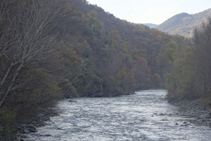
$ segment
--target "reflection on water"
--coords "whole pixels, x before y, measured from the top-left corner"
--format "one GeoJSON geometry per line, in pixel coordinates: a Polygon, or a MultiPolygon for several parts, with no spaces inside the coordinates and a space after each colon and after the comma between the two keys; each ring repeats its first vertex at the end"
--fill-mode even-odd
{"type": "Polygon", "coordinates": [[[177,114],[178,110],[177,108],[167,103],[164,99],[166,92],[165,90],[148,90],[146,91],[141,91],[137,92],[133,95],[110,98],[82,98],[74,99],[78,102],[70,102],[66,100],[60,102],[59,107],[64,111],[61,115],[56,117],[52,117],[47,126],[39,128],[37,133],[33,133],[29,135],[29,141],[39,140],[42,141],[73,141],[78,140],[99,141],[126,140],[143,141],[141,140],[154,141],[187,140],[194,141],[209,141],[211,137],[211,133],[210,128],[201,126],[196,126],[188,122],[188,117],[182,117],[177,114]]]}

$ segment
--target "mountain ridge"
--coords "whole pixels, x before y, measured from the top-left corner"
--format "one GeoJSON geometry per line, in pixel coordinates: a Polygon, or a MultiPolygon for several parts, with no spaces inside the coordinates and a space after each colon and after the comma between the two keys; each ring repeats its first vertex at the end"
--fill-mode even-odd
{"type": "Polygon", "coordinates": [[[189,14],[184,12],[173,16],[165,21],[161,24],[156,27],[155,28],[159,30],[170,34],[173,35],[177,34],[183,36],[190,38],[193,34],[193,30],[198,27],[204,22],[206,23],[208,17],[209,18],[211,15],[211,8],[204,11],[194,14],[189,14]]]}
{"type": "Polygon", "coordinates": [[[143,24],[151,28],[154,28],[158,26],[157,24],[149,23],[145,23],[143,24]]]}

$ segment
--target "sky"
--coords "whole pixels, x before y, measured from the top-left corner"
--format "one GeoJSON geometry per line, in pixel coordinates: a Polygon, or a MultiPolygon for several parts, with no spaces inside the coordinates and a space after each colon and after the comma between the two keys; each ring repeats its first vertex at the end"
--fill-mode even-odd
{"type": "Polygon", "coordinates": [[[147,23],[160,24],[162,23],[169,18],[177,14],[184,12],[191,14],[193,14],[201,12],[210,8],[211,8],[211,0],[86,0],[91,4],[93,4],[98,6],[102,8],[107,12],[111,13],[112,14],[116,17],[134,23],[147,23]]]}

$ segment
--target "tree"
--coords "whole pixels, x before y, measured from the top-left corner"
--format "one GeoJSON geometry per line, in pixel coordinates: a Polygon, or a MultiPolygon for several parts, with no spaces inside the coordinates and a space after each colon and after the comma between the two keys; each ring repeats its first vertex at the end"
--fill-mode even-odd
{"type": "Polygon", "coordinates": [[[0,78],[0,108],[10,92],[15,90],[23,86],[22,84],[17,84],[17,79],[21,71],[31,62],[40,60],[52,54],[55,50],[57,45],[56,42],[56,38],[57,34],[53,31],[57,25],[54,21],[59,17],[64,17],[64,14],[61,9],[62,5],[62,2],[57,0],[2,0],[0,3],[1,10],[0,15],[0,52],[0,71],[1,69],[0,78]]]}
{"type": "Polygon", "coordinates": [[[209,18],[207,23],[203,23],[201,27],[202,28],[195,29],[194,34],[194,38],[193,42],[194,42],[196,47],[195,52],[195,60],[197,68],[197,76],[200,83],[198,85],[199,89],[201,89],[202,93],[206,96],[210,95],[211,89],[211,61],[210,63],[211,57],[211,18],[209,18]]]}
{"type": "Polygon", "coordinates": [[[194,50],[195,49],[191,48],[184,51],[180,52],[180,56],[176,58],[171,67],[171,68],[170,72],[166,73],[165,78],[165,85],[168,91],[167,98],[170,101],[174,100],[189,99],[189,100],[197,98],[199,94],[198,95],[196,81],[197,81],[196,76],[196,68],[194,60],[194,50]]]}

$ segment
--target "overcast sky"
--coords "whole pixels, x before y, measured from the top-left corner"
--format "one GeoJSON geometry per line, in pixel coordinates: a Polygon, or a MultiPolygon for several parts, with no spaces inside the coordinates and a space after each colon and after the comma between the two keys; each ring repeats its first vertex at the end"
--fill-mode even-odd
{"type": "Polygon", "coordinates": [[[122,19],[135,23],[149,23],[160,24],[169,18],[177,14],[184,12],[191,14],[193,14],[204,11],[205,10],[211,8],[211,0],[86,0],[91,4],[95,4],[102,8],[107,12],[108,12],[121,19],[122,19]]]}

